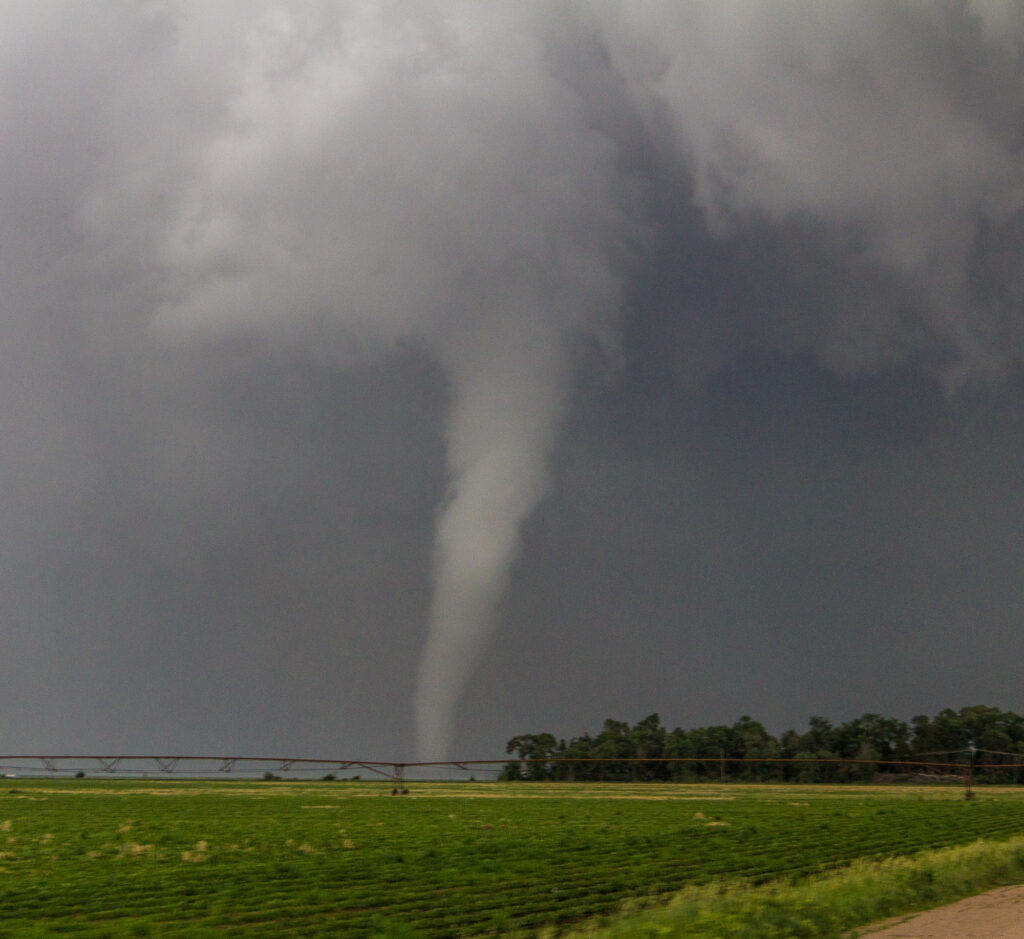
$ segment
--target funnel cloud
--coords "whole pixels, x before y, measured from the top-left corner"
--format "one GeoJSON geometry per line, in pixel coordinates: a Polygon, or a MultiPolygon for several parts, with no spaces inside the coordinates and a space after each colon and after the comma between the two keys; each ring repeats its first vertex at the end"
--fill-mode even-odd
{"type": "Polygon", "coordinates": [[[275,2],[76,4],[52,1],[10,9],[1,66],[0,442],[4,691],[11,744],[84,745],[345,749],[349,756],[448,759],[538,725],[569,736],[609,715],[632,719],[658,709],[669,725],[733,719],[741,712],[793,724],[812,713],[925,711],[977,702],[1020,709],[1007,663],[1019,649],[1021,502],[1014,470],[1024,453],[1024,136],[1024,12],[1011,0],[829,4],[804,0],[669,3],[275,2]]]}

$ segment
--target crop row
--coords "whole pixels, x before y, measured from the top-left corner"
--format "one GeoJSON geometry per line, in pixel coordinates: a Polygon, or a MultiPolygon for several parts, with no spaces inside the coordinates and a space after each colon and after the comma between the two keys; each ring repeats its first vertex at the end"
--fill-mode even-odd
{"type": "Polygon", "coordinates": [[[972,840],[1010,836],[1024,830],[1024,801],[1015,793],[984,794],[970,803],[956,798],[853,791],[829,795],[793,787],[788,799],[777,790],[737,789],[735,800],[623,800],[609,784],[606,798],[570,799],[558,788],[551,795],[495,799],[421,791],[411,799],[353,798],[321,784],[231,793],[214,785],[177,796],[172,788],[154,798],[124,786],[111,792],[27,784],[22,790],[0,795],[0,936],[94,928],[170,935],[187,928],[214,928],[221,934],[339,933],[368,936],[398,922],[414,935],[439,936],[527,930],[612,910],[628,898],[643,898],[714,879],[753,880],[800,876],[864,857],[877,857],[972,840]]]}

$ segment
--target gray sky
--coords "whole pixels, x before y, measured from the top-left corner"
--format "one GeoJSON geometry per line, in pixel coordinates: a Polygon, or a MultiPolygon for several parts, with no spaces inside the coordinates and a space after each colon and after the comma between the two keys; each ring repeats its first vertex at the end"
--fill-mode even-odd
{"type": "Polygon", "coordinates": [[[982,702],[1021,712],[1024,405],[1024,12],[1015,0],[925,2],[492,3],[222,2],[5,3],[0,81],[0,750],[264,752],[346,758],[500,755],[510,735],[546,729],[562,737],[658,711],[670,726],[730,722],[748,712],[778,732],[818,713],[840,721],[869,710],[901,717],[982,702]]]}

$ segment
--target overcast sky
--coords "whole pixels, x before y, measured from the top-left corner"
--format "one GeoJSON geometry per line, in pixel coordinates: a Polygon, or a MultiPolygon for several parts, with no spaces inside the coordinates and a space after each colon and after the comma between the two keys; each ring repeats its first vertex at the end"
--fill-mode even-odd
{"type": "Polygon", "coordinates": [[[869,711],[904,717],[983,702],[1024,712],[1024,496],[1024,8],[1015,0],[607,2],[325,2],[9,2],[0,49],[0,752],[180,751],[377,759],[499,757],[512,734],[546,730],[565,737],[657,711],[668,726],[731,722],[749,713],[778,733],[817,714],[841,721],[869,711]]]}

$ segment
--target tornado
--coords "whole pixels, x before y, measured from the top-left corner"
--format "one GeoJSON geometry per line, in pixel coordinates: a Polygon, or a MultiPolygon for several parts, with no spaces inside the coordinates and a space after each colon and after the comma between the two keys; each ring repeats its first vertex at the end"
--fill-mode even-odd
{"type": "Polygon", "coordinates": [[[541,317],[514,320],[519,337],[485,334],[469,359],[451,363],[454,384],[452,404],[447,423],[447,457],[450,480],[449,496],[437,515],[434,553],[434,586],[415,702],[418,754],[425,761],[450,757],[456,704],[496,625],[500,603],[521,545],[521,526],[550,487],[548,459],[564,407],[563,376],[568,367],[568,353],[541,317]]]}

